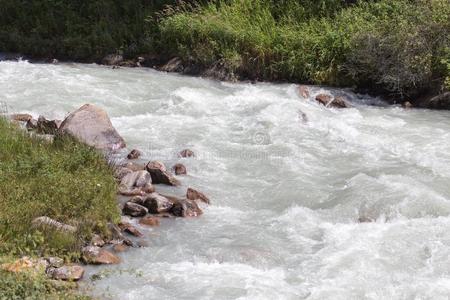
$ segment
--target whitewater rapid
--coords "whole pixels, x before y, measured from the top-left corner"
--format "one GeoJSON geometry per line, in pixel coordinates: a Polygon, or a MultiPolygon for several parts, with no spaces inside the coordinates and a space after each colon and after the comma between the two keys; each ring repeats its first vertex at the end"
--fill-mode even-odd
{"type": "MultiPolygon", "coordinates": [[[[121,255],[124,261],[120,266],[89,268],[88,276],[99,274],[89,290],[93,295],[108,299],[387,299],[450,299],[450,111],[404,110],[400,107],[368,106],[372,103],[383,104],[376,99],[348,94],[355,107],[343,110],[329,109],[298,95],[298,86],[291,84],[233,84],[158,72],[147,69],[112,69],[102,66],[77,64],[43,65],[24,62],[0,62],[0,100],[6,103],[10,111],[23,112],[60,119],[85,103],[97,104],[107,110],[114,125],[130,147],[143,150],[145,160],[158,159],[170,166],[177,162],[185,163],[189,176],[179,178],[184,186],[174,193],[183,194],[188,186],[196,187],[211,198],[212,204],[199,219],[162,220],[160,228],[142,229],[149,244],[146,248],[133,249],[121,255]],[[196,151],[197,158],[180,159],[174,154],[186,147],[196,151]],[[369,223],[359,223],[358,218],[374,219],[369,223]]],[[[331,90],[312,87],[312,95],[331,90]]],[[[332,93],[347,93],[337,89],[332,93]]]]}

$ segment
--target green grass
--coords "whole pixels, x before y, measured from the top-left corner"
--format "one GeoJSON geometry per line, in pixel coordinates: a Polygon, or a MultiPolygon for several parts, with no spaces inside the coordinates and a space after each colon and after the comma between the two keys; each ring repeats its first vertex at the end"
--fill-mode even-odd
{"type": "Polygon", "coordinates": [[[0,208],[0,252],[16,255],[54,255],[65,256],[69,259],[76,259],[80,245],[90,238],[93,232],[106,233],[106,222],[118,221],[119,215],[116,197],[116,185],[110,168],[102,155],[95,150],[68,137],[56,137],[53,143],[37,138],[30,138],[27,133],[6,121],[0,118],[0,208]],[[41,216],[47,216],[61,222],[78,226],[78,231],[75,235],[53,231],[49,229],[41,230],[31,228],[32,219],[41,216]]]}
{"type": "Polygon", "coordinates": [[[314,6],[310,1],[229,0],[225,1],[213,1],[207,5],[194,8],[187,6],[167,11],[160,24],[162,42],[173,55],[181,56],[184,60],[207,67],[220,60],[230,71],[252,79],[271,80],[283,80],[340,86],[352,86],[365,87],[404,97],[413,97],[431,88],[441,86],[449,72],[442,60],[449,59],[450,11],[450,2],[446,0],[384,0],[373,2],[360,1],[355,5],[346,4],[342,1],[316,1],[314,6]]]}
{"type": "Polygon", "coordinates": [[[0,270],[0,300],[24,300],[22,299],[33,300],[51,299],[58,300],[56,299],[66,300],[84,300],[91,299],[90,297],[79,295],[74,289],[73,285],[62,283],[57,285],[43,275],[24,272],[14,273],[0,270]]]}

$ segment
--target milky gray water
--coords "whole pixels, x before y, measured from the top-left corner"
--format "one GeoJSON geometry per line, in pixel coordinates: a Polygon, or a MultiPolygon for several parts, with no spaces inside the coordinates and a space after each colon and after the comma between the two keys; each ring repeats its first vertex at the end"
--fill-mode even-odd
{"type": "MultiPolygon", "coordinates": [[[[95,103],[108,111],[114,125],[131,148],[142,149],[146,160],[159,159],[169,165],[180,161],[188,167],[189,176],[179,178],[184,186],[170,191],[175,194],[183,194],[188,186],[196,187],[211,197],[212,205],[204,208],[205,214],[197,219],[162,220],[160,228],[142,229],[149,244],[147,248],[133,249],[121,255],[124,261],[120,266],[90,268],[88,275],[100,273],[102,279],[93,282],[90,292],[97,297],[110,299],[450,299],[450,112],[407,110],[397,107],[376,107],[367,105],[377,99],[351,97],[356,107],[343,110],[328,109],[298,95],[296,86],[288,84],[232,84],[157,72],[146,69],[112,69],[100,66],[75,64],[55,65],[35,65],[24,62],[0,62],[0,101],[6,102],[10,110],[61,119],[69,112],[86,103],[95,103]],[[197,153],[196,159],[178,159],[174,153],[189,147],[197,153]],[[359,223],[358,218],[374,219],[369,223],[359,223]]],[[[313,95],[328,89],[312,88],[313,95]]]]}

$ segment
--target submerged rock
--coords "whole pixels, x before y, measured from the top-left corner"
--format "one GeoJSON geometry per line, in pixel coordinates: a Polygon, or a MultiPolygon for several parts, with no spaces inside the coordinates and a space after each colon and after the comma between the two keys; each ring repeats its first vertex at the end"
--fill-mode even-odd
{"type": "Polygon", "coordinates": [[[84,272],[84,268],[78,265],[66,265],[68,266],[55,267],[57,268],[53,267],[48,268],[46,272],[49,277],[56,280],[73,281],[78,281],[83,278],[84,272]]]}
{"type": "Polygon", "coordinates": [[[154,217],[146,216],[139,220],[139,224],[149,226],[158,226],[160,225],[160,221],[156,218],[154,217]]]}
{"type": "Polygon", "coordinates": [[[173,166],[174,173],[177,175],[186,175],[187,173],[186,167],[182,164],[180,163],[178,163],[173,166]]]}
{"type": "Polygon", "coordinates": [[[304,98],[306,99],[310,97],[310,94],[309,87],[305,85],[300,85],[298,91],[299,89],[299,94],[304,98]]]}
{"type": "Polygon", "coordinates": [[[105,150],[117,150],[126,146],[123,139],[114,128],[107,114],[103,109],[91,104],[85,104],[77,110],[69,114],[60,126],[60,132],[72,135],[83,142],[98,149],[105,150]]]}
{"type": "Polygon", "coordinates": [[[139,237],[143,236],[143,234],[134,226],[131,223],[127,222],[120,222],[118,226],[125,232],[134,236],[139,237]]]}
{"type": "Polygon", "coordinates": [[[205,203],[210,204],[210,200],[206,195],[201,192],[191,188],[188,188],[187,190],[186,197],[187,199],[192,200],[199,200],[205,203]]]}
{"type": "Polygon", "coordinates": [[[139,158],[142,154],[141,151],[137,150],[138,149],[133,149],[127,156],[128,160],[129,158],[130,160],[139,158]]]}
{"type": "Polygon", "coordinates": [[[82,249],[83,260],[84,259],[86,263],[91,264],[116,264],[120,263],[120,258],[108,251],[99,247],[93,246],[87,246],[82,249]]]}
{"type": "Polygon", "coordinates": [[[189,149],[185,149],[183,150],[179,153],[180,158],[181,157],[184,158],[195,157],[195,153],[191,150],[189,149]]]}
{"type": "Polygon", "coordinates": [[[340,96],[336,97],[326,94],[320,94],[315,97],[316,101],[327,107],[340,108],[347,108],[352,107],[348,103],[344,98],[340,96]]]}

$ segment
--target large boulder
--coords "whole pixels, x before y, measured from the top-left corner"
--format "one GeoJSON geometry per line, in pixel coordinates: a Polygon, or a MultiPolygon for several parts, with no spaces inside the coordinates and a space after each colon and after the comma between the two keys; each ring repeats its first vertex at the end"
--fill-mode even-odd
{"type": "Polygon", "coordinates": [[[119,193],[126,196],[144,195],[145,193],[149,193],[154,192],[154,188],[152,184],[152,180],[151,176],[149,172],[145,170],[130,172],[123,176],[120,183],[119,188],[119,193]]]}
{"type": "Polygon", "coordinates": [[[427,108],[438,109],[450,109],[450,92],[446,92],[441,94],[440,94],[433,97],[429,99],[426,105],[427,108]]]}
{"type": "Polygon", "coordinates": [[[165,197],[157,193],[153,193],[149,195],[144,199],[144,203],[143,205],[147,208],[149,212],[153,214],[157,214],[169,212],[172,208],[174,202],[165,197]]]}
{"type": "Polygon", "coordinates": [[[59,128],[60,132],[72,135],[85,143],[98,149],[107,150],[116,150],[125,147],[126,145],[123,139],[112,125],[112,124],[107,114],[103,109],[91,104],[85,104],[77,110],[68,115],[59,128]]]}

